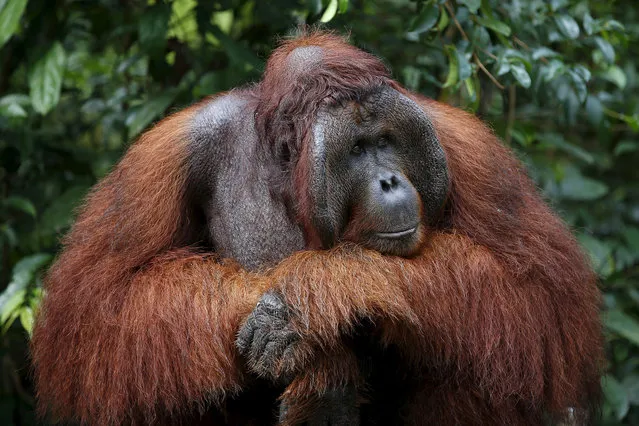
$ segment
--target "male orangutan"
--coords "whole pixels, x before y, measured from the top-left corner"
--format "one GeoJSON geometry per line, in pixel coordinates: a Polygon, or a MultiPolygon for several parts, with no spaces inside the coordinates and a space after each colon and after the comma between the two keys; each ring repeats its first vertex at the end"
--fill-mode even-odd
{"type": "Polygon", "coordinates": [[[432,425],[536,425],[562,422],[589,423],[598,395],[602,352],[596,279],[566,226],[545,205],[519,163],[485,125],[471,115],[410,92],[391,79],[382,62],[331,34],[316,33],[283,43],[270,57],[261,83],[211,98],[166,118],[142,136],[107,177],[91,193],[46,280],[46,294],[33,336],[33,356],[40,408],[53,419],[95,425],[201,423],[217,424],[432,425]]]}

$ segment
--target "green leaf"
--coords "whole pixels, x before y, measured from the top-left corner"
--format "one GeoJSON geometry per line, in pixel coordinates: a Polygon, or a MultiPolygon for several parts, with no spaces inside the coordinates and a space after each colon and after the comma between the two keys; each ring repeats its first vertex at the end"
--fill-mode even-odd
{"type": "Polygon", "coordinates": [[[20,20],[23,14],[27,4],[27,0],[8,0],[0,10],[0,48],[7,42],[19,27],[20,20]]]}
{"type": "Polygon", "coordinates": [[[450,21],[448,14],[445,9],[441,9],[440,11],[440,15],[439,20],[436,26],[436,31],[441,31],[445,30],[448,25],[450,21]]]}
{"type": "Polygon", "coordinates": [[[532,59],[534,60],[538,60],[542,58],[562,57],[561,56],[561,55],[553,50],[549,48],[545,47],[539,47],[541,48],[534,49],[532,53],[532,59]]]}
{"type": "Polygon", "coordinates": [[[33,254],[22,259],[13,267],[12,278],[8,286],[0,296],[0,312],[1,322],[5,322],[15,307],[23,303],[26,292],[26,288],[33,280],[37,271],[50,262],[52,256],[45,253],[33,254]]]}
{"type": "Polygon", "coordinates": [[[473,30],[472,37],[472,45],[478,47],[483,48],[489,46],[491,41],[490,36],[488,32],[485,27],[481,26],[475,26],[473,30]]]}
{"type": "Polygon", "coordinates": [[[34,313],[30,306],[24,306],[20,311],[20,322],[22,326],[27,332],[30,336],[32,335],[34,320],[34,313]]]}
{"type": "Polygon", "coordinates": [[[66,54],[64,49],[60,43],[56,42],[49,50],[35,65],[29,79],[30,94],[31,102],[35,111],[43,115],[47,114],[59,101],[66,58],[66,54]]]}
{"type": "Polygon", "coordinates": [[[4,106],[0,106],[0,115],[10,118],[23,118],[28,116],[27,112],[23,107],[18,104],[11,104],[4,106]]]}
{"type": "Polygon", "coordinates": [[[598,199],[605,195],[609,192],[608,186],[601,182],[593,179],[581,176],[583,177],[573,177],[565,179],[561,182],[562,196],[566,199],[584,201],[589,201],[598,199]]]}
{"type": "Polygon", "coordinates": [[[140,18],[138,26],[139,41],[142,49],[152,55],[162,54],[166,45],[166,40],[169,27],[169,22],[171,14],[171,5],[159,2],[154,5],[146,9],[140,18]]]}
{"type": "Polygon", "coordinates": [[[30,100],[28,96],[20,94],[10,94],[0,98],[0,115],[10,118],[23,118],[28,115],[24,107],[30,106],[30,100]]]}
{"type": "MultiPolygon", "coordinates": [[[[566,141],[561,134],[553,133],[543,133],[538,136],[540,142],[546,145],[554,146],[578,159],[582,160],[588,164],[594,164],[595,160],[592,154],[578,146],[566,141]]],[[[566,175],[572,174],[572,172],[567,172],[566,175]]]]}
{"type": "Polygon", "coordinates": [[[439,17],[439,7],[434,4],[426,4],[412,22],[409,28],[409,34],[416,36],[421,34],[433,28],[437,21],[439,17]]]}
{"type": "Polygon", "coordinates": [[[136,136],[146,128],[152,121],[164,113],[174,100],[177,95],[177,90],[170,90],[165,93],[154,97],[144,102],[140,105],[132,109],[128,115],[125,123],[129,130],[128,134],[130,139],[136,136]]]}
{"type": "Polygon", "coordinates": [[[472,14],[476,14],[479,9],[481,5],[481,0],[458,0],[458,3],[465,5],[469,10],[472,14]]]}
{"type": "Polygon", "coordinates": [[[587,35],[591,35],[596,31],[595,28],[596,22],[589,13],[585,13],[584,15],[583,22],[583,26],[585,31],[587,35]]]}
{"type": "Polygon", "coordinates": [[[628,248],[638,254],[639,254],[639,228],[629,226],[624,229],[623,235],[626,241],[628,248]]]}
{"type": "Polygon", "coordinates": [[[621,23],[619,21],[613,20],[609,20],[604,23],[603,22],[602,28],[607,31],[613,31],[624,32],[625,30],[625,26],[621,23]]]}
{"type": "Polygon", "coordinates": [[[476,16],[475,18],[478,24],[482,25],[498,33],[508,37],[511,33],[511,28],[505,23],[501,21],[495,19],[491,17],[486,17],[476,16]]]}
{"type": "Polygon", "coordinates": [[[589,256],[594,269],[601,276],[606,277],[614,272],[614,262],[612,256],[612,249],[609,245],[598,239],[586,234],[579,234],[577,237],[580,243],[585,249],[589,256]]]}
{"type": "Polygon", "coordinates": [[[471,100],[474,100],[476,96],[476,91],[475,89],[473,80],[470,78],[468,78],[464,80],[464,81],[467,91],[471,100]]]}
{"type": "Polygon", "coordinates": [[[10,246],[14,247],[18,245],[18,239],[17,234],[16,234],[14,229],[6,223],[1,225],[0,226],[0,233],[4,235],[4,240],[7,241],[10,246]]]}
{"type": "Polygon", "coordinates": [[[468,57],[469,55],[465,53],[458,49],[457,48],[456,53],[457,61],[459,70],[458,71],[458,77],[459,81],[463,81],[468,79],[472,74],[472,67],[469,61],[468,57]]]}
{"type": "Polygon", "coordinates": [[[21,211],[30,215],[33,217],[36,217],[36,211],[35,207],[31,201],[25,198],[16,196],[12,196],[5,199],[3,202],[4,205],[21,211]]]}
{"type": "Polygon", "coordinates": [[[26,107],[30,105],[30,99],[28,95],[22,94],[10,94],[0,98],[0,106],[15,104],[17,104],[23,107],[26,107]]]}
{"type": "Polygon", "coordinates": [[[595,37],[595,42],[597,46],[602,53],[605,60],[609,63],[614,63],[615,59],[615,52],[613,46],[606,40],[600,37],[595,37]]]}
{"type": "Polygon", "coordinates": [[[339,0],[339,2],[338,13],[342,14],[347,12],[349,4],[349,0],[339,0]]]}
{"type": "Polygon", "coordinates": [[[58,233],[66,229],[71,224],[73,217],[73,210],[79,205],[81,200],[87,193],[89,187],[78,185],[68,189],[54,200],[41,214],[40,225],[40,232],[44,235],[50,235],[58,233]]]}
{"type": "MultiPolygon", "coordinates": [[[[11,317],[15,318],[15,316],[18,312],[20,306],[22,306],[25,300],[26,293],[26,289],[20,289],[13,291],[7,295],[6,299],[2,300],[2,303],[0,303],[0,324],[5,325],[5,331],[7,327],[8,328],[6,323],[8,322],[11,317]]],[[[7,293],[6,289],[5,291],[0,297],[0,298],[7,293]]],[[[9,322],[8,326],[10,326],[9,322]]]]}
{"type": "Polygon", "coordinates": [[[596,180],[583,176],[578,168],[573,164],[564,161],[559,169],[562,174],[559,178],[559,190],[562,198],[566,199],[582,201],[589,201],[598,199],[607,194],[609,190],[605,184],[596,180]]]}
{"type": "Polygon", "coordinates": [[[442,87],[445,88],[449,87],[457,83],[459,79],[459,66],[457,60],[457,50],[454,45],[446,45],[444,49],[446,54],[448,58],[449,65],[449,69],[447,77],[445,82],[442,87]]]}
{"type": "Polygon", "coordinates": [[[526,69],[524,65],[516,63],[512,63],[510,67],[510,72],[521,86],[525,88],[529,88],[531,84],[531,78],[526,69]]]}
{"type": "Polygon", "coordinates": [[[549,62],[549,64],[541,68],[541,74],[545,82],[550,82],[559,75],[565,72],[565,64],[559,60],[554,59],[549,62]]]}
{"type": "Polygon", "coordinates": [[[604,323],[608,328],[638,346],[639,346],[639,322],[632,317],[617,309],[605,312],[603,317],[604,323]]]}
{"type": "Polygon", "coordinates": [[[322,11],[323,7],[322,2],[322,0],[308,0],[306,3],[308,8],[309,8],[311,15],[314,16],[319,15],[322,11]]]}
{"type": "Polygon", "coordinates": [[[626,390],[630,403],[634,405],[639,405],[639,375],[635,374],[629,374],[622,380],[622,385],[626,390]]]}
{"type": "Polygon", "coordinates": [[[248,65],[251,69],[257,69],[261,68],[263,64],[253,51],[226,34],[217,26],[212,26],[211,31],[212,33],[219,41],[232,62],[244,66],[248,65]]]}
{"type": "Polygon", "coordinates": [[[566,37],[570,39],[575,39],[579,36],[580,32],[579,26],[575,20],[571,16],[567,15],[561,15],[556,17],[555,16],[555,21],[561,33],[566,37]]]}
{"type": "Polygon", "coordinates": [[[611,375],[605,375],[602,380],[602,387],[605,398],[615,414],[617,420],[622,420],[626,415],[630,407],[628,396],[624,387],[611,375]]]}
{"type": "Polygon", "coordinates": [[[627,82],[627,78],[625,72],[615,65],[611,65],[601,76],[601,77],[608,81],[613,83],[620,89],[625,89],[627,82]]]}
{"type": "Polygon", "coordinates": [[[590,123],[597,126],[602,122],[603,116],[603,106],[599,98],[593,95],[589,95],[586,101],[586,110],[590,123]]]}
{"type": "Polygon", "coordinates": [[[338,0],[330,0],[330,1],[320,20],[321,22],[326,23],[332,20],[336,14],[338,10],[338,0]]]}
{"type": "Polygon", "coordinates": [[[583,82],[588,82],[591,78],[591,73],[589,69],[584,66],[580,64],[573,66],[573,71],[578,75],[585,81],[583,82]]]}
{"type": "Polygon", "coordinates": [[[576,94],[578,98],[581,103],[585,102],[588,94],[587,82],[589,81],[590,77],[590,73],[585,67],[577,66],[567,71],[569,75],[576,94]]]}
{"type": "Polygon", "coordinates": [[[639,142],[630,140],[625,140],[617,144],[613,152],[614,155],[617,156],[621,155],[625,153],[638,151],[639,149],[639,142]]]}

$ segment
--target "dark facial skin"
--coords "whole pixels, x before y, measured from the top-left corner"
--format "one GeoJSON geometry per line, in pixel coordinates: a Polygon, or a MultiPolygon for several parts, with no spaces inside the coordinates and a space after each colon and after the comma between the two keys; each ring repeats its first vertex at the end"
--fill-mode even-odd
{"type": "MultiPolygon", "coordinates": [[[[448,173],[444,154],[429,119],[413,101],[389,87],[372,89],[357,100],[328,105],[319,112],[310,142],[311,170],[309,186],[312,200],[312,218],[326,249],[342,241],[352,241],[386,254],[408,256],[418,249],[426,226],[435,219],[444,202],[448,187],[448,173]]],[[[280,198],[273,197],[270,186],[272,173],[279,168],[278,160],[263,154],[255,129],[250,104],[240,91],[216,100],[194,117],[191,174],[191,196],[202,208],[202,222],[206,224],[210,243],[221,256],[233,258],[249,270],[273,264],[294,252],[305,248],[302,230],[280,198]]],[[[301,339],[291,328],[288,308],[277,293],[271,291],[265,295],[239,331],[238,348],[253,371],[280,384],[296,374],[295,349],[301,339]],[[279,377],[276,366],[283,364],[293,366],[279,377]]],[[[337,397],[328,397],[310,425],[354,425],[358,412],[353,389],[335,389],[337,397]]],[[[291,164],[308,159],[290,158],[291,164]]],[[[287,407],[282,407],[281,415],[285,417],[287,407]]]]}
{"type": "Polygon", "coordinates": [[[414,102],[392,88],[377,88],[358,102],[352,101],[332,105],[320,112],[314,134],[312,150],[315,162],[312,190],[316,202],[315,221],[325,244],[329,246],[340,240],[350,240],[386,254],[405,256],[411,255],[418,249],[424,229],[424,225],[435,219],[445,199],[448,187],[448,177],[445,156],[428,118],[414,102]]]}

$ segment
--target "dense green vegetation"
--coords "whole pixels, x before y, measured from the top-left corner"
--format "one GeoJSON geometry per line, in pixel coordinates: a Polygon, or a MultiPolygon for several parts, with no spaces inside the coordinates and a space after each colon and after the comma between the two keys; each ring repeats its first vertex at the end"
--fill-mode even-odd
{"type": "Polygon", "coordinates": [[[639,424],[639,100],[638,62],[639,8],[635,1],[541,0],[277,0],[172,0],[0,0],[0,350],[0,419],[2,424],[34,424],[33,397],[28,371],[27,343],[41,294],[41,275],[59,250],[59,239],[72,220],[73,212],[89,187],[105,174],[136,136],[160,117],[202,97],[256,79],[278,37],[290,34],[298,24],[322,25],[350,35],[353,42],[385,59],[400,82],[414,90],[476,112],[518,153],[546,197],[574,229],[601,278],[608,357],[602,424],[639,424]]]}

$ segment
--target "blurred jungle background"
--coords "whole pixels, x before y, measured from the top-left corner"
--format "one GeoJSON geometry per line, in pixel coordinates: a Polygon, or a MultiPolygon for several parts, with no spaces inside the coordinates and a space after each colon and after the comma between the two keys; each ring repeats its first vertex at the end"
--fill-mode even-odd
{"type": "Polygon", "coordinates": [[[639,86],[637,67],[639,59],[639,3],[635,0],[600,1],[574,0],[219,0],[0,0],[0,425],[27,425],[36,424],[27,346],[41,294],[41,274],[49,266],[84,194],[108,171],[138,134],[164,115],[205,96],[258,79],[265,60],[279,37],[289,35],[300,24],[321,25],[349,35],[353,43],[383,58],[392,69],[394,77],[410,89],[470,110],[489,122],[505,143],[516,151],[549,201],[573,228],[601,278],[608,363],[603,385],[605,393],[601,423],[608,425],[639,425],[639,86]]]}

